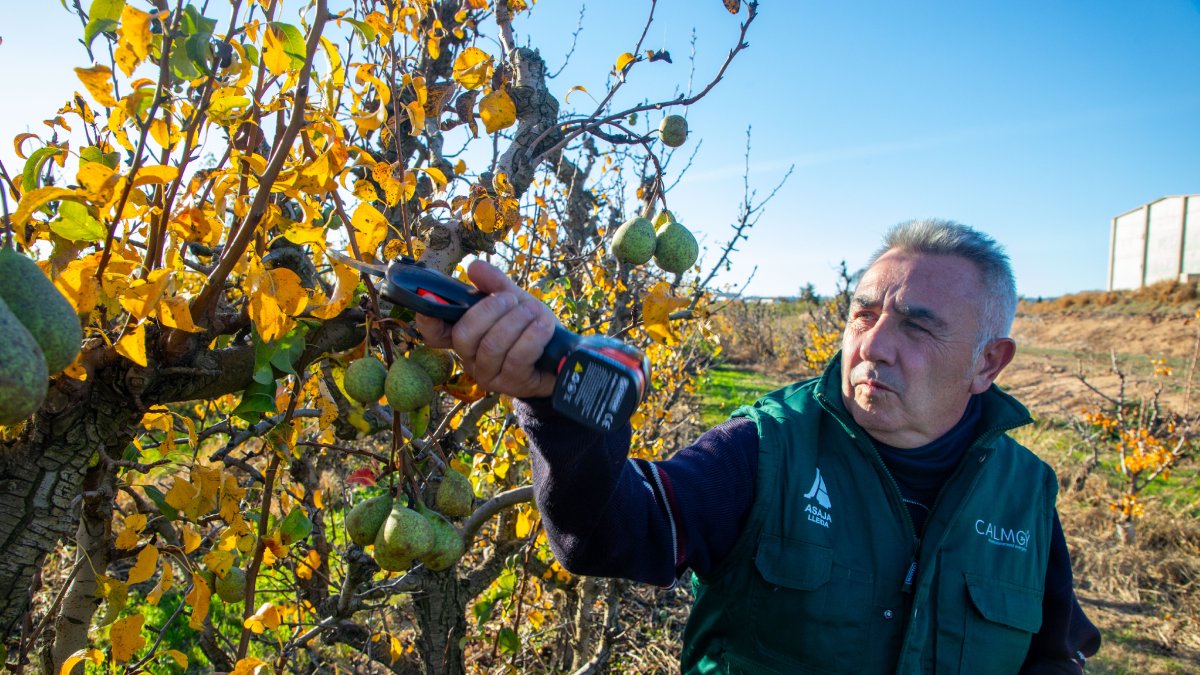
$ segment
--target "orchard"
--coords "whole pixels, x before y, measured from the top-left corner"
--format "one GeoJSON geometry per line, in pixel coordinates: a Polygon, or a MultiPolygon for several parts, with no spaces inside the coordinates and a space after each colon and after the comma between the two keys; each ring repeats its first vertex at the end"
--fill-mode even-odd
{"type": "MultiPolygon", "coordinates": [[[[522,0],[365,0],[349,3],[248,0],[191,4],[144,0],[63,3],[76,23],[78,68],[63,77],[61,109],[46,111],[47,127],[11,139],[23,165],[0,167],[4,222],[0,329],[0,628],[6,668],[14,672],[465,672],[535,661],[550,670],[580,669],[598,654],[591,609],[604,587],[573,578],[552,559],[532,503],[526,440],[514,422],[510,401],[480,389],[447,354],[424,347],[409,310],[382,297],[380,280],[340,260],[381,267],[404,256],[461,279],[465,260],[486,257],[553,309],[566,328],[579,334],[613,336],[644,352],[650,361],[650,392],[632,418],[635,455],[661,457],[677,424],[671,410],[720,348],[708,327],[713,277],[762,208],[749,190],[729,243],[712,245],[705,269],[685,204],[670,204],[665,174],[680,171],[693,140],[685,117],[719,82],[743,48],[757,5],[728,1],[728,54],[716,72],[695,72],[696,90],[618,107],[618,90],[645,70],[671,67],[671,58],[639,41],[613,50],[605,92],[573,88],[568,106],[521,19],[538,8],[522,0]],[[647,221],[637,264],[611,250],[617,228],[634,218],[647,221]],[[37,324],[44,315],[64,329],[68,344],[49,344],[37,324]]],[[[654,22],[654,1],[639,20],[654,22]]]]}

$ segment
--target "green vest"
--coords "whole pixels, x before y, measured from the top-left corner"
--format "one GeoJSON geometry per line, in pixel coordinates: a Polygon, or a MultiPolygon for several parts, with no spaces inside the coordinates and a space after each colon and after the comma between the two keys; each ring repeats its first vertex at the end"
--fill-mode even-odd
{"type": "Polygon", "coordinates": [[[939,494],[919,540],[897,486],[865,432],[854,423],[840,396],[840,359],[835,359],[822,377],[783,388],[734,413],[757,422],[760,448],[755,501],[742,533],[730,554],[708,578],[694,578],[695,603],[684,634],[682,669],[689,673],[1016,673],[1042,620],[1042,601],[1057,488],[1056,476],[1047,465],[1004,433],[1031,420],[1025,408],[994,386],[983,395],[982,431],[939,494]]]}

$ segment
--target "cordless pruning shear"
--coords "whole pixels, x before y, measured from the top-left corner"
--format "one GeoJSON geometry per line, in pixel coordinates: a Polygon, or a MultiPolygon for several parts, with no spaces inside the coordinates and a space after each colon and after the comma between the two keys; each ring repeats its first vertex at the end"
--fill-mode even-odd
{"type": "MultiPolygon", "coordinates": [[[[551,403],[556,411],[594,430],[607,431],[625,423],[645,396],[649,379],[649,361],[640,351],[614,338],[593,335],[581,336],[559,325],[535,365],[538,369],[555,374],[555,387],[551,403]]],[[[384,268],[362,262],[333,251],[326,251],[329,257],[361,272],[384,278],[381,294],[386,300],[419,313],[454,323],[472,306],[487,296],[477,289],[405,256],[394,259],[384,268]]]]}

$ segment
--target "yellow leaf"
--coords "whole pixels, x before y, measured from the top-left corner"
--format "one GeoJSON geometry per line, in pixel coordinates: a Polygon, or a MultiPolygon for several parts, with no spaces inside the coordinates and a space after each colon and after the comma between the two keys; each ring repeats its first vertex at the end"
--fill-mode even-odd
{"type": "Polygon", "coordinates": [[[131,76],[133,71],[140,62],[147,58],[152,37],[149,23],[151,15],[127,4],[123,7],[120,25],[117,32],[118,42],[117,56],[119,64],[127,76],[131,76]]]}
{"type": "Polygon", "coordinates": [[[96,305],[98,298],[99,282],[94,275],[99,260],[91,255],[84,258],[72,260],[62,272],[53,281],[58,291],[64,295],[73,307],[78,315],[86,317],[96,305]]]}
{"type": "Polygon", "coordinates": [[[84,189],[87,195],[92,201],[101,203],[108,202],[111,198],[119,176],[113,169],[99,162],[90,162],[82,165],[77,174],[77,180],[84,189]]]}
{"type": "Polygon", "coordinates": [[[150,135],[163,149],[170,150],[182,139],[182,133],[177,123],[168,116],[167,120],[159,119],[155,119],[150,122],[150,135]]]}
{"type": "Polygon", "coordinates": [[[617,60],[615,69],[616,73],[621,74],[632,63],[636,60],[636,56],[628,51],[620,55],[617,60]]]}
{"type": "Polygon", "coordinates": [[[517,520],[515,527],[515,533],[518,538],[523,538],[527,536],[532,529],[533,523],[532,519],[526,509],[522,509],[518,511],[517,520]]]}
{"type": "Polygon", "coordinates": [[[124,519],[124,527],[115,540],[115,545],[118,549],[127,550],[133,549],[137,544],[141,533],[145,528],[147,521],[146,515],[142,514],[134,514],[124,519]]]}
{"type": "Polygon", "coordinates": [[[148,363],[146,352],[145,339],[145,323],[139,323],[135,329],[127,334],[118,341],[115,348],[118,354],[143,367],[146,367],[148,363]]]}
{"type": "Polygon", "coordinates": [[[581,91],[585,93],[588,93],[586,88],[581,85],[576,85],[569,90],[565,96],[564,101],[569,103],[569,98],[571,94],[577,91],[581,91]]]}
{"type": "Polygon", "coordinates": [[[131,50],[141,59],[149,57],[149,47],[152,41],[152,34],[150,24],[151,14],[144,12],[126,4],[122,11],[121,23],[118,32],[118,41],[128,45],[131,50]]]}
{"type": "Polygon", "coordinates": [[[374,131],[383,125],[387,118],[387,106],[383,105],[378,105],[374,111],[367,112],[363,114],[352,114],[351,117],[358,129],[360,133],[374,131]]]}
{"type": "Polygon", "coordinates": [[[440,169],[432,167],[422,169],[435,183],[438,191],[444,190],[447,186],[448,180],[444,173],[440,169]]]}
{"type": "Polygon", "coordinates": [[[169,564],[164,564],[158,582],[154,588],[147,596],[147,601],[153,605],[157,605],[161,599],[162,595],[173,587],[173,567],[169,564]]]}
{"type": "Polygon", "coordinates": [[[120,294],[119,301],[121,307],[127,311],[138,321],[144,319],[156,310],[160,300],[172,278],[172,270],[158,269],[151,272],[145,280],[132,280],[127,288],[120,294]]]}
{"type": "Polygon", "coordinates": [[[77,75],[96,102],[107,108],[117,106],[117,100],[113,97],[111,80],[112,76],[112,70],[106,66],[98,65],[91,68],[74,68],[77,75]]]}
{"type": "Polygon", "coordinates": [[[259,667],[265,665],[265,662],[255,657],[246,657],[238,661],[235,665],[235,669],[228,674],[231,675],[255,675],[258,671],[259,667]]]}
{"type": "Polygon", "coordinates": [[[389,656],[391,663],[395,663],[404,653],[403,645],[397,637],[389,635],[389,656]]]}
{"type": "Polygon", "coordinates": [[[118,617],[127,604],[128,600],[128,583],[102,575],[96,575],[99,586],[99,595],[107,601],[106,611],[100,622],[101,626],[109,625],[118,617]]]}
{"type": "Polygon", "coordinates": [[[189,662],[187,656],[179,650],[169,649],[165,653],[173,659],[177,666],[186,670],[189,662]]]}
{"type": "Polygon", "coordinates": [[[179,511],[184,511],[191,504],[198,494],[198,490],[188,481],[180,477],[176,477],[173,486],[167,493],[164,498],[167,504],[179,511]]]}
{"type": "Polygon", "coordinates": [[[185,597],[185,601],[192,609],[191,615],[189,619],[189,627],[194,630],[201,630],[210,607],[211,591],[203,577],[198,573],[192,572],[193,589],[185,597]]]}
{"type": "Polygon", "coordinates": [[[103,664],[105,657],[103,652],[97,649],[88,648],[78,650],[65,659],[59,671],[59,675],[70,675],[78,664],[86,660],[98,666],[103,664]]]}
{"type": "Polygon", "coordinates": [[[184,553],[190,553],[198,548],[202,541],[202,537],[192,524],[185,524],[181,527],[184,553]]]}
{"type": "Polygon", "coordinates": [[[331,319],[339,314],[348,306],[352,299],[360,278],[358,272],[344,265],[336,263],[332,267],[337,279],[333,295],[325,305],[312,310],[311,314],[316,318],[326,320],[331,319]]]}
{"type": "Polygon", "coordinates": [[[141,634],[145,619],[143,614],[133,614],[115,622],[110,630],[110,638],[112,645],[112,653],[114,661],[123,662],[130,660],[136,651],[145,645],[145,639],[141,634]]]}
{"type": "Polygon", "coordinates": [[[480,89],[491,77],[492,63],[492,57],[485,52],[475,47],[469,47],[461,52],[455,60],[453,71],[453,79],[468,90],[480,89]]]}
{"type": "Polygon", "coordinates": [[[491,134],[513,125],[516,121],[516,113],[515,106],[507,91],[500,89],[489,93],[479,102],[479,114],[484,123],[487,133],[491,134]]]}
{"type": "MultiPolygon", "coordinates": [[[[211,571],[219,577],[224,578],[232,567],[236,559],[235,554],[228,550],[213,549],[203,556],[203,561],[206,568],[211,571]]],[[[227,538],[231,547],[236,546],[237,541],[236,537],[227,538]]]]}
{"type": "Polygon", "coordinates": [[[273,26],[269,26],[264,35],[263,63],[272,74],[278,76],[287,71],[292,62],[291,56],[286,52],[281,36],[282,31],[273,26]]]}
{"type": "Polygon", "coordinates": [[[129,573],[127,584],[132,585],[137,584],[145,581],[151,578],[157,569],[157,564],[159,556],[159,551],[155,546],[148,544],[138,554],[135,564],[129,573]]]}
{"type": "Polygon", "coordinates": [[[356,198],[366,202],[378,201],[379,198],[374,186],[369,180],[359,180],[355,182],[353,193],[356,198]]]}
{"type": "Polygon", "coordinates": [[[262,604],[257,610],[256,613],[244,620],[244,627],[249,629],[256,634],[260,634],[268,629],[273,630],[279,627],[281,620],[278,608],[270,602],[262,604]]]}
{"type": "Polygon", "coordinates": [[[281,337],[289,331],[294,324],[292,318],[300,314],[307,304],[308,296],[301,284],[299,276],[289,269],[281,267],[252,274],[251,286],[250,315],[264,341],[271,342],[281,337]]]}
{"type": "Polygon", "coordinates": [[[672,296],[670,284],[663,282],[658,282],[650,290],[643,303],[643,327],[647,334],[655,341],[661,344],[670,345],[675,343],[677,339],[670,325],[669,317],[672,312],[687,305],[689,301],[685,298],[676,298],[672,296]]]}
{"type": "Polygon", "coordinates": [[[43,187],[24,193],[13,216],[14,233],[20,232],[27,223],[34,212],[51,201],[68,198],[78,201],[83,201],[83,195],[79,194],[73,190],[57,187],[43,187]]]}
{"type": "Polygon", "coordinates": [[[490,198],[485,198],[478,201],[475,206],[472,213],[474,222],[476,228],[484,232],[490,233],[501,228],[502,222],[498,216],[494,200],[490,198]]]}
{"type": "Polygon", "coordinates": [[[199,332],[203,330],[195,325],[191,316],[188,299],[180,296],[164,297],[158,307],[158,317],[161,324],[168,327],[190,332],[199,332]]]}
{"type": "Polygon", "coordinates": [[[351,218],[351,225],[356,231],[354,235],[360,251],[364,256],[369,255],[373,257],[379,246],[386,237],[388,224],[386,219],[380,211],[370,204],[362,203],[356,209],[351,218]]]}
{"type": "Polygon", "coordinates": [[[155,165],[141,167],[137,172],[133,182],[133,187],[139,187],[149,184],[164,184],[174,180],[179,174],[178,168],[173,166],[155,165]]]}

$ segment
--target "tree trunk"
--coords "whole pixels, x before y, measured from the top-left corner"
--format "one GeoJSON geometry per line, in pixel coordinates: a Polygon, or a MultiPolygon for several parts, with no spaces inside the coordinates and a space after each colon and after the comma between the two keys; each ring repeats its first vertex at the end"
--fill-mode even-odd
{"type": "Polygon", "coordinates": [[[44,405],[13,444],[0,446],[0,551],[5,552],[0,558],[0,635],[10,634],[27,608],[29,585],[45,554],[71,533],[75,523],[73,500],[81,491],[89,465],[94,464],[99,451],[116,456],[132,439],[131,429],[143,413],[130,404],[128,395],[119,393],[111,382],[76,382],[64,376],[54,382],[44,405]]]}
{"type": "Polygon", "coordinates": [[[460,675],[465,672],[464,657],[460,642],[467,629],[465,617],[466,608],[470,598],[465,581],[459,579],[454,567],[444,572],[425,572],[421,592],[413,596],[417,622],[417,649],[425,675],[460,675]]]}
{"type": "MultiPolygon", "coordinates": [[[[105,461],[88,471],[84,486],[85,495],[76,537],[76,564],[78,571],[64,596],[58,615],[55,619],[53,640],[49,650],[50,673],[59,674],[63,664],[74,652],[88,647],[88,632],[94,615],[101,602],[96,576],[106,573],[110,561],[112,525],[115,490],[115,474],[105,461]]],[[[71,673],[83,673],[83,667],[81,662],[71,673]]]]}

